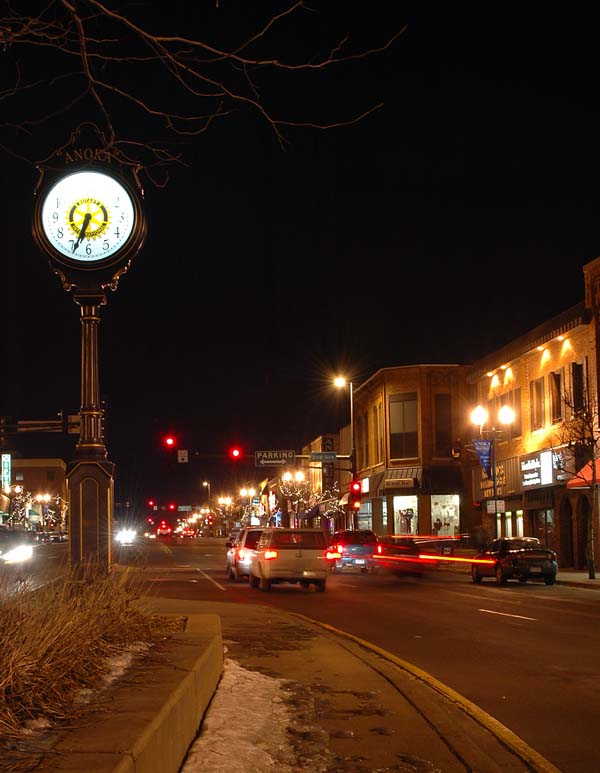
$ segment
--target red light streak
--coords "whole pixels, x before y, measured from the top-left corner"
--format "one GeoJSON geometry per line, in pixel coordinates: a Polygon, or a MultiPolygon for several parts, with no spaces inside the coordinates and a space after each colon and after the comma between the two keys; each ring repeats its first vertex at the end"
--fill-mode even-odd
{"type": "MultiPolygon", "coordinates": [[[[461,563],[478,564],[493,564],[496,562],[491,559],[484,559],[468,558],[445,556],[436,556],[435,560],[461,563]]],[[[420,553],[419,558],[423,558],[426,556],[421,554],[420,553]]]]}

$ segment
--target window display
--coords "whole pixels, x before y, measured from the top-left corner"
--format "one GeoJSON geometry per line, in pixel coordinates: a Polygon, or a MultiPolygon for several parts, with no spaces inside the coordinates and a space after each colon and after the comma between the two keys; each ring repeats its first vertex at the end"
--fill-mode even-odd
{"type": "Polygon", "coordinates": [[[394,496],[393,500],[394,514],[394,534],[417,534],[418,524],[418,502],[416,494],[408,496],[394,496]]]}
{"type": "Polygon", "coordinates": [[[454,536],[459,534],[459,495],[432,495],[431,501],[432,534],[439,536],[454,536]]]}

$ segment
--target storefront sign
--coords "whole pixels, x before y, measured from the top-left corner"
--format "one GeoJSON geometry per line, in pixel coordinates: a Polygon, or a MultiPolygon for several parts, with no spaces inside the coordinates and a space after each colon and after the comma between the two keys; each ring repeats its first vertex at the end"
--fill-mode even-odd
{"type": "Polygon", "coordinates": [[[10,487],[11,483],[11,454],[3,453],[1,456],[1,484],[3,489],[10,487]]]}
{"type": "Polygon", "coordinates": [[[384,488],[413,488],[418,486],[418,480],[415,478],[398,478],[394,479],[388,479],[384,481],[384,488]]]}
{"type": "Polygon", "coordinates": [[[562,453],[550,450],[546,450],[520,457],[521,483],[523,490],[553,485],[565,479],[564,459],[562,453]]]}

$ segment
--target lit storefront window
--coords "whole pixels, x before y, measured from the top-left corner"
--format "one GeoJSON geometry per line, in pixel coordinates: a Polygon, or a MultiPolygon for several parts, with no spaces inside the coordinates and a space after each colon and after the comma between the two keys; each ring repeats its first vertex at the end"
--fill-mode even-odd
{"type": "Polygon", "coordinates": [[[406,496],[393,496],[394,522],[394,534],[417,534],[418,520],[418,500],[416,495],[410,495],[406,496]]]}

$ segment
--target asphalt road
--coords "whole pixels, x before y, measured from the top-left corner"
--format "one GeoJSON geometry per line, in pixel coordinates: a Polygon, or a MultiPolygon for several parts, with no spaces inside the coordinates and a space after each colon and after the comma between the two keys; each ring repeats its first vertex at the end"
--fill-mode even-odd
{"type": "Polygon", "coordinates": [[[597,663],[600,646],[600,592],[558,585],[508,583],[498,588],[493,582],[474,585],[468,574],[439,570],[422,579],[367,575],[352,571],[330,576],[325,594],[294,586],[278,585],[269,593],[231,582],[226,577],[224,540],[202,539],[180,543],[176,540],[148,541],[136,548],[121,551],[114,557],[121,563],[142,563],[146,568],[150,593],[173,598],[262,603],[323,621],[369,641],[432,674],[507,726],[565,773],[581,773],[596,769],[600,745],[595,728],[600,711],[600,675],[597,663]]]}

